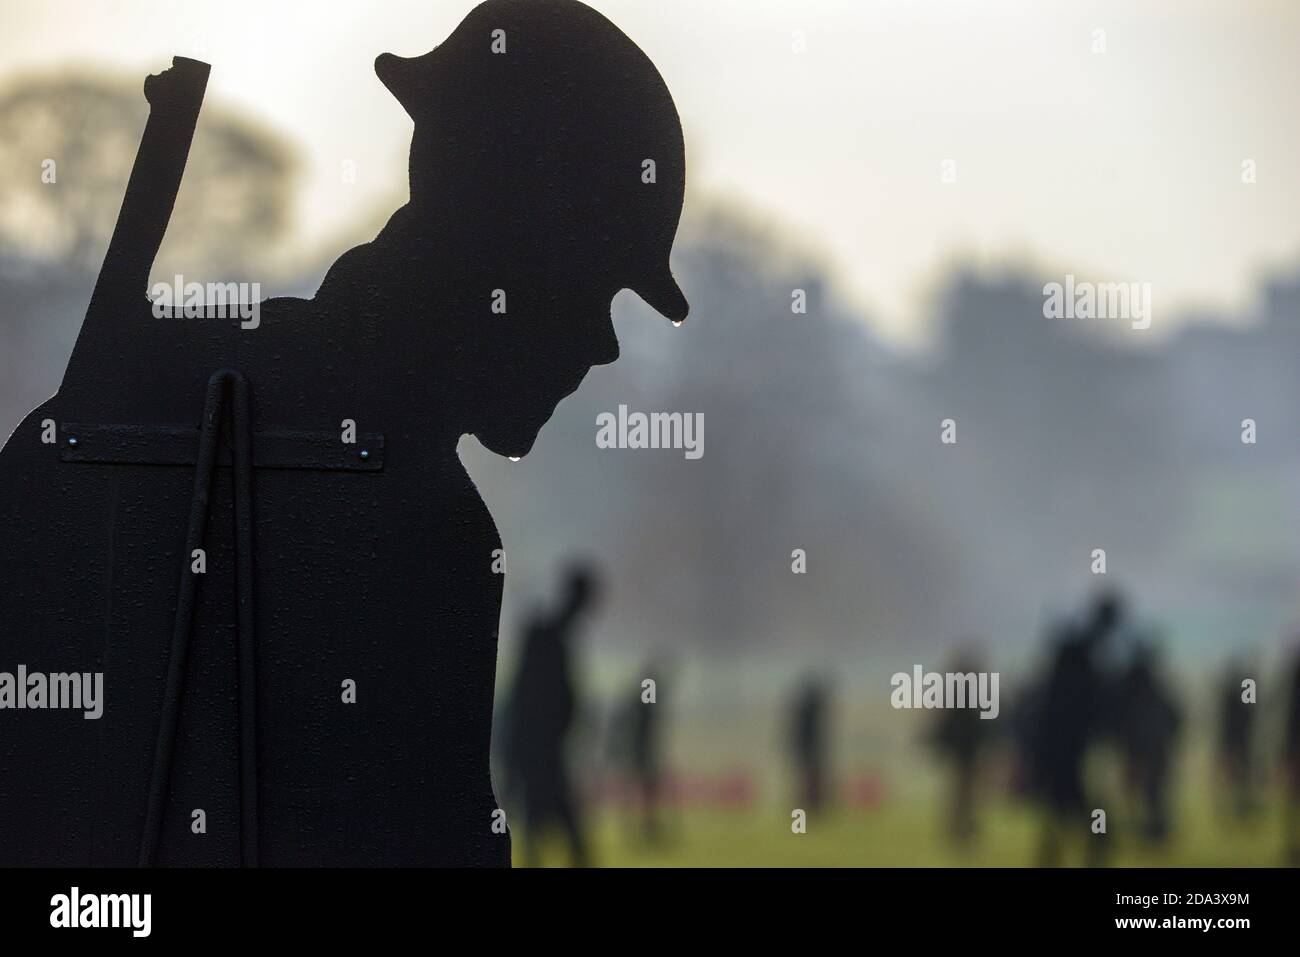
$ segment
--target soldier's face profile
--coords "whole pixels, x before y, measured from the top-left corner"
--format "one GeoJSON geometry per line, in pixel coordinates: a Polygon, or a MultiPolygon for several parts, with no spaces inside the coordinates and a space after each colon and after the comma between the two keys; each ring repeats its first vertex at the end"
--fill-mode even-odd
{"type": "Polygon", "coordinates": [[[474,382],[473,413],[467,427],[485,447],[498,454],[515,457],[527,454],[558,404],[577,389],[592,367],[613,362],[620,354],[611,316],[611,302],[619,286],[609,278],[572,270],[561,276],[558,264],[553,273],[529,271],[527,276],[515,273],[509,288],[499,287],[498,307],[505,311],[469,317],[474,346],[463,357],[474,365],[468,376],[474,382]]]}

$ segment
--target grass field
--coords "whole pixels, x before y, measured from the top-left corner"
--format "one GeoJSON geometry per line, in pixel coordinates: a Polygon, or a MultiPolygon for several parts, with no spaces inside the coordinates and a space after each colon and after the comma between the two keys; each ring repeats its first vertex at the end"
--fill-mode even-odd
{"type": "MultiPolygon", "coordinates": [[[[677,814],[674,838],[652,847],[635,838],[619,808],[607,802],[591,815],[590,844],[595,865],[619,867],[818,866],[843,867],[1023,867],[1037,864],[1042,826],[1034,808],[1007,795],[1014,763],[1008,733],[997,739],[983,761],[978,835],[965,850],[953,846],[944,830],[946,771],[925,739],[934,717],[931,713],[893,710],[887,695],[889,669],[849,660],[836,669],[838,686],[830,750],[841,806],[809,818],[806,834],[791,833],[791,770],[786,745],[786,710],[792,680],[805,670],[796,662],[767,657],[725,662],[693,661],[669,700],[665,768],[685,779],[717,783],[733,775],[746,780],[751,800],[732,809],[700,799],[677,814]]],[[[1284,863],[1282,795],[1277,759],[1281,752],[1286,695],[1270,695],[1261,703],[1255,742],[1255,778],[1264,802],[1247,828],[1220,807],[1221,778],[1216,775],[1214,747],[1218,732],[1213,682],[1198,673],[1175,682],[1187,716],[1168,781],[1174,806],[1172,838],[1163,848],[1144,845],[1136,836],[1138,813],[1116,798],[1098,799],[1108,814],[1108,835],[1092,837],[1085,817],[1065,863],[1083,865],[1085,839],[1109,842],[1108,863],[1114,866],[1277,866],[1284,863]]],[[[594,655],[589,661],[588,701],[606,703],[628,686],[627,674],[638,674],[636,660],[594,655]]],[[[1092,748],[1087,775],[1091,791],[1108,796],[1122,795],[1121,760],[1112,743],[1092,748]]],[[[590,733],[571,754],[574,773],[594,791],[603,777],[599,734],[590,733]]],[[[515,840],[515,863],[522,865],[528,834],[507,790],[504,796],[515,840]]],[[[559,840],[543,842],[542,865],[560,867],[568,861],[559,840]]]]}
{"type": "MultiPolygon", "coordinates": [[[[677,816],[673,835],[658,846],[648,846],[633,835],[623,816],[611,810],[596,814],[591,833],[593,864],[610,867],[958,867],[965,866],[1016,867],[1034,864],[1039,838],[1038,816],[1023,806],[1005,801],[987,804],[980,813],[980,831],[967,849],[954,848],[941,829],[938,806],[897,799],[870,810],[840,809],[809,818],[806,834],[791,833],[789,809],[735,812],[692,810],[677,816]]],[[[1108,840],[1111,846],[1108,863],[1114,866],[1276,866],[1283,863],[1281,808],[1275,804],[1261,810],[1250,826],[1221,822],[1208,803],[1180,807],[1172,839],[1162,849],[1145,846],[1133,835],[1125,835],[1111,816],[1108,836],[1095,837],[1083,831],[1067,863],[1082,864],[1083,840],[1108,840]]],[[[544,841],[542,866],[564,866],[565,851],[557,839],[544,841]]],[[[517,849],[528,836],[514,829],[517,849]]]]}

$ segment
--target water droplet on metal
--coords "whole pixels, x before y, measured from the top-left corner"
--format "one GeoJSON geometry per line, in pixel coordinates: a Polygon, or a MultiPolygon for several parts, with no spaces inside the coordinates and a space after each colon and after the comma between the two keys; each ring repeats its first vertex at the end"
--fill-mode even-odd
{"type": "Polygon", "coordinates": [[[67,441],[67,445],[75,447],[78,443],[78,439],[74,436],[70,436],[67,441]]]}
{"type": "Polygon", "coordinates": [[[520,461],[520,457],[512,456],[508,457],[511,462],[516,462],[520,461]]]}

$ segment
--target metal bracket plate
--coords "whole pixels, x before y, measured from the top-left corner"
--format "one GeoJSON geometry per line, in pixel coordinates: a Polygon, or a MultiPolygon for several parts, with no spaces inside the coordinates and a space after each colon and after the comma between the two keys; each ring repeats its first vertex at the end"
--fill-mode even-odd
{"type": "MultiPolygon", "coordinates": [[[[59,429],[63,438],[61,460],[74,463],[192,466],[197,464],[200,431],[192,426],[158,426],[63,423],[59,429]]],[[[385,436],[381,433],[358,433],[356,444],[343,444],[337,432],[291,431],[265,431],[252,433],[252,464],[254,468],[373,472],[383,470],[385,436]]],[[[219,445],[217,463],[219,467],[232,467],[232,453],[227,442],[219,445]]]]}

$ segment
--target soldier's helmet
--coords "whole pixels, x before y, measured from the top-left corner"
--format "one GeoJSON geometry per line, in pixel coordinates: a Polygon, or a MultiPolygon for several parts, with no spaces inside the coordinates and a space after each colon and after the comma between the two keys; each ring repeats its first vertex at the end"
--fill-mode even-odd
{"type": "Polygon", "coordinates": [[[604,16],[575,0],[490,0],[473,9],[444,43],[425,55],[405,59],[386,52],[375,59],[375,72],[414,120],[410,173],[411,206],[463,210],[499,225],[493,236],[471,235],[468,242],[489,242],[497,254],[544,256],[553,263],[576,262],[611,273],[666,317],[680,322],[689,308],[668,267],[686,185],[684,147],[679,118],[667,87],[649,58],[604,16]]]}

